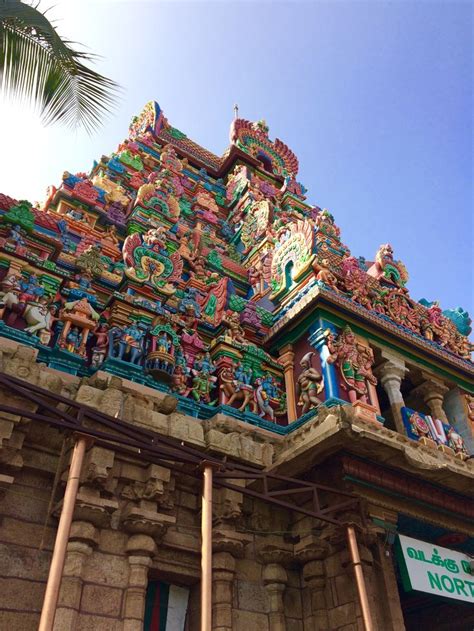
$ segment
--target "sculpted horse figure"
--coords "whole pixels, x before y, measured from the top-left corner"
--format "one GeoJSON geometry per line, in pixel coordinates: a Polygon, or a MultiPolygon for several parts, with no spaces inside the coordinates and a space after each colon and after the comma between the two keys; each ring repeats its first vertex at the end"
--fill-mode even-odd
{"type": "Polygon", "coordinates": [[[39,337],[41,344],[48,344],[51,338],[51,328],[55,319],[54,316],[55,307],[52,305],[48,305],[47,300],[43,298],[36,302],[31,302],[27,304],[23,313],[23,317],[28,325],[24,330],[31,335],[36,335],[39,337]]]}
{"type": "Polygon", "coordinates": [[[19,304],[19,300],[18,293],[13,291],[8,291],[2,295],[0,292],[0,307],[5,307],[10,310],[19,304]]]}
{"type": "Polygon", "coordinates": [[[252,413],[257,413],[257,408],[252,389],[245,386],[244,387],[235,380],[233,372],[231,368],[225,368],[220,375],[221,381],[220,388],[223,392],[227,400],[226,404],[230,406],[235,402],[240,403],[239,411],[244,411],[249,404],[252,413]]]}

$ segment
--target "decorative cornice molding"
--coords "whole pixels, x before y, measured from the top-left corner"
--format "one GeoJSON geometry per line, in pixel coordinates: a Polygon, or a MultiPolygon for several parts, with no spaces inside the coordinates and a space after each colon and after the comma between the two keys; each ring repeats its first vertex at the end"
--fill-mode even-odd
{"type": "Polygon", "coordinates": [[[394,471],[348,456],[342,456],[342,464],[344,474],[393,492],[397,494],[417,501],[421,501],[431,505],[440,507],[469,519],[474,519],[474,501],[464,497],[454,495],[423,481],[414,478],[398,470],[394,471]]]}

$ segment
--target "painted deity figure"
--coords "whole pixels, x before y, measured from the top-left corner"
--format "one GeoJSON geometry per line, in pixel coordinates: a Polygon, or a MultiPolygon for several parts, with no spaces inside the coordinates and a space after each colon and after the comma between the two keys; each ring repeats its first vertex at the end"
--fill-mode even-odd
{"type": "Polygon", "coordinates": [[[304,415],[311,408],[317,407],[322,403],[318,397],[324,387],[324,381],[322,376],[319,371],[312,366],[312,359],[314,352],[310,351],[304,355],[300,362],[302,370],[297,379],[297,388],[298,406],[302,407],[301,413],[304,415]]]}
{"type": "Polygon", "coordinates": [[[15,225],[10,228],[10,233],[6,241],[11,243],[16,246],[25,246],[26,243],[23,237],[25,232],[19,225],[15,225]]]}
{"type": "Polygon", "coordinates": [[[95,345],[92,350],[91,366],[94,368],[98,368],[103,362],[106,356],[109,343],[108,331],[108,327],[105,323],[101,323],[93,332],[95,335],[95,345]]]}
{"type": "Polygon", "coordinates": [[[234,373],[234,377],[237,387],[237,388],[242,385],[250,385],[252,378],[252,372],[253,372],[251,368],[245,368],[241,362],[237,362],[235,366],[234,373]]]}
{"type": "Polygon", "coordinates": [[[204,354],[198,354],[194,364],[194,368],[196,371],[210,375],[215,372],[216,368],[214,363],[213,363],[209,352],[205,352],[204,354]]]}
{"type": "Polygon", "coordinates": [[[69,208],[65,215],[76,221],[80,221],[84,218],[84,214],[82,211],[75,208],[69,208]]]}
{"type": "Polygon", "coordinates": [[[317,273],[316,278],[319,282],[321,282],[327,287],[339,293],[339,290],[337,284],[337,278],[330,268],[330,261],[324,257],[321,261],[316,264],[313,264],[313,267],[317,273]]]}
{"type": "Polygon", "coordinates": [[[113,357],[138,365],[143,354],[143,342],[146,331],[135,324],[130,324],[122,329],[115,327],[110,331],[111,341],[109,352],[113,357]]]}
{"type": "Polygon", "coordinates": [[[367,382],[376,385],[376,380],[372,373],[373,355],[372,351],[367,347],[357,343],[355,336],[350,327],[346,326],[336,340],[331,333],[328,337],[328,347],[330,354],[327,360],[330,364],[335,363],[339,367],[343,381],[343,386],[349,394],[349,398],[351,402],[360,401],[367,403],[367,397],[368,391],[367,382]]]}
{"type": "Polygon", "coordinates": [[[209,273],[206,268],[206,259],[202,256],[197,256],[190,264],[193,269],[194,273],[194,278],[200,281],[205,282],[209,275],[209,273]]]}
{"type": "Polygon", "coordinates": [[[248,344],[247,340],[246,340],[244,331],[240,324],[240,317],[238,313],[234,312],[228,311],[224,320],[223,321],[229,329],[229,333],[232,340],[238,343],[243,344],[248,344]]]}
{"type": "Polygon", "coordinates": [[[244,411],[248,405],[253,413],[257,413],[257,407],[254,395],[253,388],[248,384],[243,382],[245,369],[242,369],[240,361],[237,366],[233,365],[224,367],[220,374],[220,389],[224,394],[226,404],[230,406],[235,402],[240,404],[239,410],[244,411]],[[238,367],[240,363],[240,372],[238,372],[238,367]]]}
{"type": "Polygon", "coordinates": [[[75,353],[80,346],[81,342],[81,335],[78,327],[72,327],[69,331],[66,337],[66,342],[65,347],[68,352],[75,353]]]}
{"type": "Polygon", "coordinates": [[[186,370],[184,366],[180,364],[177,364],[174,370],[171,383],[171,389],[178,394],[185,396],[189,393],[188,380],[188,375],[186,370]]]}
{"type": "Polygon", "coordinates": [[[451,426],[448,431],[446,435],[449,447],[450,447],[457,453],[467,454],[467,452],[463,439],[461,435],[455,431],[455,429],[451,426]]]}
{"type": "Polygon", "coordinates": [[[255,382],[256,389],[255,392],[255,397],[259,411],[259,416],[263,417],[268,415],[273,422],[274,419],[274,411],[272,407],[270,402],[270,398],[267,392],[264,387],[264,382],[263,378],[257,378],[255,382]]]}
{"type": "Polygon", "coordinates": [[[268,374],[262,378],[262,385],[263,389],[267,394],[271,398],[277,398],[278,394],[277,388],[272,375],[268,374]]]}
{"type": "Polygon", "coordinates": [[[21,278],[14,273],[6,276],[0,283],[0,313],[3,315],[5,308],[11,308],[11,306],[18,304],[21,287],[20,286],[21,278]]]}
{"type": "Polygon", "coordinates": [[[200,403],[211,404],[211,390],[216,386],[213,382],[213,378],[207,373],[202,373],[196,372],[193,378],[192,382],[191,395],[195,401],[200,403]]]}
{"type": "Polygon", "coordinates": [[[35,274],[30,274],[29,279],[20,281],[20,288],[21,290],[19,298],[20,303],[24,303],[34,301],[45,294],[45,290],[39,283],[37,278],[35,274]]]}
{"type": "Polygon", "coordinates": [[[252,294],[256,295],[262,292],[263,279],[263,275],[261,269],[254,265],[249,267],[247,272],[248,280],[252,290],[252,294]]]}
{"type": "Polygon", "coordinates": [[[162,332],[158,338],[157,339],[157,350],[160,352],[168,353],[170,351],[171,343],[168,337],[165,332],[162,332]]]}

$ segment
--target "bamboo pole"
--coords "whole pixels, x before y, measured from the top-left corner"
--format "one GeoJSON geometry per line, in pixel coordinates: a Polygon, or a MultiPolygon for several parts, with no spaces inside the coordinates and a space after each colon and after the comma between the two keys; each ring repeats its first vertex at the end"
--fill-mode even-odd
{"type": "Polygon", "coordinates": [[[201,518],[201,631],[211,631],[212,621],[212,486],[213,474],[212,465],[204,462],[203,471],[202,515],[201,518]]]}
{"type": "Polygon", "coordinates": [[[374,631],[374,629],[367,593],[360,556],[358,548],[355,530],[353,526],[349,525],[347,527],[347,537],[350,554],[355,576],[358,595],[362,614],[365,631],[374,631]]]}
{"type": "Polygon", "coordinates": [[[61,514],[57,531],[44,599],[38,631],[52,631],[55,617],[59,593],[72,520],[78,489],[80,475],[88,440],[85,436],[79,436],[75,444],[70,465],[61,514]]]}

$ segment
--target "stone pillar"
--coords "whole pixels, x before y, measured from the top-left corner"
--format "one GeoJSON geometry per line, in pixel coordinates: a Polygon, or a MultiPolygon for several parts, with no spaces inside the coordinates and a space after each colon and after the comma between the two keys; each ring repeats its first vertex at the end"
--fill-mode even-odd
{"type": "Polygon", "coordinates": [[[321,365],[324,382],[325,399],[339,398],[339,387],[337,371],[334,364],[330,364],[327,360],[330,354],[327,344],[327,340],[326,331],[329,329],[335,333],[335,327],[330,323],[319,320],[315,328],[312,327],[310,335],[308,339],[309,343],[318,351],[321,361],[321,365]]]}
{"type": "Polygon", "coordinates": [[[430,410],[430,414],[433,418],[441,420],[443,423],[450,424],[443,407],[444,398],[449,389],[444,383],[426,373],[422,372],[422,375],[425,380],[417,389],[423,397],[424,402],[426,403],[430,410]]]}
{"type": "Polygon", "coordinates": [[[63,574],[54,624],[54,631],[74,631],[77,627],[78,618],[83,585],[83,570],[86,562],[98,542],[98,531],[92,523],[81,521],[74,521],[71,526],[71,530],[63,574]]]}
{"type": "Polygon", "coordinates": [[[404,424],[402,418],[401,409],[405,404],[401,391],[401,383],[407,369],[403,360],[397,356],[387,353],[383,350],[382,355],[385,361],[375,369],[375,373],[386,393],[388,397],[396,428],[399,433],[405,434],[404,424]]]}
{"type": "Polygon", "coordinates": [[[298,415],[297,413],[295,389],[294,362],[294,354],[292,345],[288,344],[283,347],[279,350],[280,355],[279,359],[284,369],[285,386],[287,399],[287,408],[288,422],[292,422],[296,420],[298,415]]]}
{"type": "Polygon", "coordinates": [[[269,599],[269,626],[272,631],[286,631],[286,622],[284,610],[283,595],[288,580],[286,571],[280,564],[274,563],[270,563],[265,566],[263,572],[263,580],[269,599]]]}
{"type": "Polygon", "coordinates": [[[387,631],[404,631],[405,629],[403,614],[401,606],[398,587],[395,572],[393,555],[390,547],[385,547],[380,539],[377,539],[377,547],[378,565],[382,575],[383,587],[386,597],[384,605],[388,610],[384,618],[387,631]]]}
{"type": "Polygon", "coordinates": [[[310,591],[311,615],[310,619],[305,621],[305,627],[312,630],[325,631],[329,631],[329,625],[326,600],[324,590],[325,592],[326,581],[324,564],[324,560],[311,560],[303,565],[303,578],[310,591]],[[309,624],[306,626],[306,621],[309,624]]]}
{"type": "Polygon", "coordinates": [[[152,562],[152,556],[155,550],[155,542],[151,536],[138,534],[130,537],[127,544],[127,548],[129,567],[129,576],[127,589],[125,595],[123,617],[123,631],[143,631],[146,592],[148,583],[148,572],[152,562]]]}
{"type": "Polygon", "coordinates": [[[233,583],[235,571],[235,558],[228,552],[218,552],[213,554],[213,597],[212,620],[212,627],[213,631],[232,631],[232,612],[233,590],[233,583]]]}

